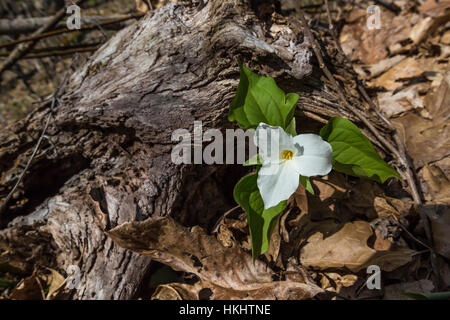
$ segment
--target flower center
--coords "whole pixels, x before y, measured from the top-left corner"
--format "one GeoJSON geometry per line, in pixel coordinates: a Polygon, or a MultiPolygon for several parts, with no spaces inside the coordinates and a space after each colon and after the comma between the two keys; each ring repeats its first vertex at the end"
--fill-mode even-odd
{"type": "Polygon", "coordinates": [[[283,150],[281,155],[282,159],[291,160],[293,157],[293,152],[290,150],[283,150]]]}

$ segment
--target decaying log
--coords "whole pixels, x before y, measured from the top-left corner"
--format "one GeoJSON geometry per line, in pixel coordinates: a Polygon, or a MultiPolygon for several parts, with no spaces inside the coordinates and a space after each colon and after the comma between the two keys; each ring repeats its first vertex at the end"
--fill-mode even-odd
{"type": "MultiPolygon", "coordinates": [[[[127,249],[123,239],[117,244],[107,234],[126,223],[169,217],[184,227],[197,226],[209,230],[225,211],[235,206],[231,194],[234,184],[243,173],[240,165],[176,165],[171,162],[172,132],[180,127],[192,131],[194,121],[202,121],[204,130],[211,128],[225,129],[233,126],[227,120],[227,114],[239,80],[238,56],[252,70],[273,77],[286,92],[300,93],[298,131],[303,132],[314,129],[313,121],[302,121],[312,113],[320,118],[340,114],[356,120],[340,106],[336,96],[316,65],[309,42],[297,21],[255,9],[245,0],[226,0],[221,1],[199,1],[187,6],[171,3],[150,13],[138,22],[120,31],[93,55],[87,63],[72,75],[46,133],[47,137],[7,210],[0,218],[0,261],[31,271],[34,265],[48,266],[65,273],[70,265],[78,265],[81,271],[80,285],[72,293],[72,299],[126,299],[134,296],[150,265],[150,258],[127,249]]],[[[27,117],[0,133],[0,167],[1,173],[0,198],[4,198],[20,174],[41,132],[44,120],[51,111],[47,103],[27,117]]],[[[345,82],[349,101],[363,110],[364,105],[345,82]]],[[[373,115],[366,113],[377,127],[384,131],[382,123],[373,115]]],[[[336,67],[335,73],[343,73],[336,67]]]]}

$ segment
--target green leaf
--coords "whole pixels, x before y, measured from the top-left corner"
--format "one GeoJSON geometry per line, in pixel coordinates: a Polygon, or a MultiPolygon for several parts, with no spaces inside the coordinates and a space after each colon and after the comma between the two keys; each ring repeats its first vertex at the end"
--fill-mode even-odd
{"type": "Polygon", "coordinates": [[[296,130],[296,122],[294,117],[291,122],[288,126],[285,131],[289,134],[295,137],[297,135],[296,130]]]}
{"type": "Polygon", "coordinates": [[[337,117],[329,120],[328,124],[321,129],[320,134],[324,140],[328,141],[332,147],[333,151],[333,158],[335,162],[333,168],[337,171],[356,176],[365,177],[383,183],[390,177],[396,177],[401,179],[397,171],[390,167],[378,154],[368,139],[354,124],[346,119],[337,117]]]}
{"type": "Polygon", "coordinates": [[[244,162],[243,166],[249,166],[258,165],[262,165],[262,163],[259,154],[257,154],[255,155],[246,161],[244,162]]]}
{"type": "Polygon", "coordinates": [[[7,288],[14,287],[17,283],[18,282],[8,280],[0,279],[0,288],[7,288]]]}
{"type": "Polygon", "coordinates": [[[286,207],[287,201],[280,202],[277,206],[264,210],[264,204],[257,186],[257,174],[252,174],[243,177],[236,185],[234,191],[234,196],[237,203],[246,211],[250,233],[252,248],[253,261],[258,256],[264,253],[269,249],[270,239],[277,222],[280,215],[286,207]]]}
{"type": "Polygon", "coordinates": [[[309,192],[314,195],[314,190],[310,181],[309,177],[301,176],[300,177],[300,182],[303,187],[309,192]]]}
{"type": "Polygon", "coordinates": [[[295,107],[300,97],[294,93],[285,94],[276,84],[275,80],[270,77],[264,77],[252,72],[240,63],[241,74],[237,92],[231,104],[229,116],[229,121],[237,121],[240,127],[244,129],[255,128],[262,122],[274,126],[279,126],[285,129],[292,126],[292,120],[294,116],[295,107]]]}

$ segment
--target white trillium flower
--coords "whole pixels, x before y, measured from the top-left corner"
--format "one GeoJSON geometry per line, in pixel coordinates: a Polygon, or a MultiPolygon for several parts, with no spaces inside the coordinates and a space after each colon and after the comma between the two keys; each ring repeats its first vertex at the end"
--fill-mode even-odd
{"type": "Polygon", "coordinates": [[[259,153],[262,166],[258,173],[257,184],[263,200],[265,210],[277,205],[282,201],[286,200],[296,191],[299,185],[300,175],[308,177],[319,175],[326,175],[332,170],[332,148],[330,144],[322,139],[319,135],[313,134],[301,134],[294,137],[287,133],[280,127],[276,127],[270,126],[264,123],[260,123],[256,130],[254,138],[255,144],[259,149],[259,153]]]}

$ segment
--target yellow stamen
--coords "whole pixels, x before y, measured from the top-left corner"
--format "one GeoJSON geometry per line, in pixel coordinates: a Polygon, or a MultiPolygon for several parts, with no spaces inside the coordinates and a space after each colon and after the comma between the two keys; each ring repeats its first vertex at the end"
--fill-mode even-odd
{"type": "Polygon", "coordinates": [[[282,159],[291,160],[293,157],[293,152],[289,150],[284,150],[281,155],[282,159]]]}

